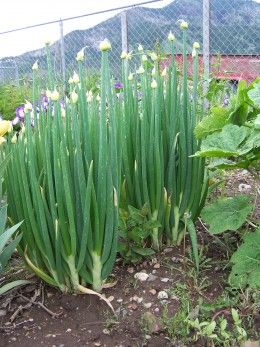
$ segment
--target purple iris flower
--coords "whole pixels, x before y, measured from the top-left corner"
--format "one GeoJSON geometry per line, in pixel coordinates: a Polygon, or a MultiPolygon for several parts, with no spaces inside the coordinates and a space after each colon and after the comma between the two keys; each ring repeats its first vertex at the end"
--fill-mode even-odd
{"type": "Polygon", "coordinates": [[[21,120],[23,120],[25,116],[24,111],[24,105],[20,105],[22,106],[17,107],[15,112],[16,116],[17,117],[21,120]]]}
{"type": "Polygon", "coordinates": [[[12,120],[12,125],[14,126],[20,123],[21,119],[17,116],[12,120]]]}
{"type": "Polygon", "coordinates": [[[123,89],[123,84],[121,82],[117,82],[114,84],[114,88],[118,90],[123,89]]]}

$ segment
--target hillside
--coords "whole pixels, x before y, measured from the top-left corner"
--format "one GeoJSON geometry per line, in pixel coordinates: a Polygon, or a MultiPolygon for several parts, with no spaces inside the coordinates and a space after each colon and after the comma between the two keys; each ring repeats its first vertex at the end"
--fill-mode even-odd
{"type": "MultiPolygon", "coordinates": [[[[249,0],[213,0],[211,7],[211,53],[238,54],[260,54],[260,4],[249,0]]],[[[190,30],[189,32],[190,42],[197,41],[202,42],[202,0],[175,0],[169,5],[160,9],[153,9],[141,7],[131,9],[127,11],[128,24],[129,46],[131,50],[140,42],[145,48],[153,48],[156,42],[160,42],[161,47],[167,51],[167,43],[165,38],[170,30],[177,33],[177,46],[179,51],[181,48],[181,42],[179,30],[175,30],[177,26],[176,24],[179,19],[186,19],[190,24],[190,30]]],[[[121,50],[121,37],[120,16],[115,16],[93,27],[86,30],[80,30],[74,31],[66,35],[64,39],[66,56],[66,63],[67,67],[72,69],[71,63],[74,59],[75,55],[82,47],[87,46],[87,65],[98,67],[99,56],[98,43],[102,39],[107,38],[111,41],[113,49],[111,60],[115,67],[118,63],[121,50]]],[[[43,67],[45,64],[45,53],[44,48],[40,50],[29,52],[19,56],[11,58],[16,60],[19,70],[20,75],[29,71],[33,62],[38,59],[43,67]]],[[[56,66],[60,66],[60,54],[59,43],[55,42],[52,46],[56,66]]]]}

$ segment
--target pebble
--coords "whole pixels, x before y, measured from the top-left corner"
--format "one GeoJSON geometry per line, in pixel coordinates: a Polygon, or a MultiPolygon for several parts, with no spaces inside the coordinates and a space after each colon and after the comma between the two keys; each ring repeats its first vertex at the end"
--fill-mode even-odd
{"type": "Polygon", "coordinates": [[[159,277],[152,274],[149,274],[148,277],[148,282],[154,281],[159,277]]]}
{"type": "Polygon", "coordinates": [[[161,278],[161,282],[167,283],[169,280],[169,278],[161,278]]]}
{"type": "Polygon", "coordinates": [[[151,339],[151,336],[149,335],[145,335],[145,339],[148,339],[146,340],[151,339]]]}
{"type": "Polygon", "coordinates": [[[159,269],[160,267],[160,263],[157,263],[153,266],[155,269],[159,269]]]}
{"type": "Polygon", "coordinates": [[[103,328],[103,333],[107,335],[111,334],[110,333],[110,331],[109,330],[105,328],[104,330],[103,328]]]}
{"type": "Polygon", "coordinates": [[[134,268],[133,267],[129,267],[127,270],[128,273],[132,274],[134,272],[134,268]]]}
{"type": "Polygon", "coordinates": [[[146,308],[150,308],[152,305],[152,303],[144,303],[144,307],[146,308]]]}
{"type": "Polygon", "coordinates": [[[155,312],[159,312],[159,308],[157,306],[154,310],[155,312]]]}
{"type": "Polygon", "coordinates": [[[114,300],[114,296],[110,296],[106,299],[110,302],[112,302],[114,300]]]}
{"type": "Polygon", "coordinates": [[[150,289],[149,292],[150,293],[153,295],[157,294],[156,293],[156,290],[154,289],[150,289]]]}
{"type": "Polygon", "coordinates": [[[122,303],[124,301],[122,300],[124,299],[121,298],[117,299],[117,301],[118,303],[122,303]]]}
{"type": "Polygon", "coordinates": [[[72,331],[73,330],[69,328],[65,331],[68,333],[72,331]]]}
{"type": "Polygon", "coordinates": [[[239,185],[238,190],[241,192],[252,190],[250,189],[252,188],[251,185],[242,183],[240,184],[239,185]]]}
{"type": "Polygon", "coordinates": [[[136,294],[135,296],[130,298],[130,301],[134,301],[138,303],[140,303],[144,300],[143,299],[142,297],[138,297],[136,294]]]}
{"type": "Polygon", "coordinates": [[[161,300],[164,299],[168,299],[168,293],[165,291],[160,291],[157,296],[157,298],[161,300]]]}
{"type": "Polygon", "coordinates": [[[142,282],[146,281],[149,277],[150,276],[146,273],[142,272],[139,272],[135,274],[134,277],[135,278],[141,281],[142,282]]]}

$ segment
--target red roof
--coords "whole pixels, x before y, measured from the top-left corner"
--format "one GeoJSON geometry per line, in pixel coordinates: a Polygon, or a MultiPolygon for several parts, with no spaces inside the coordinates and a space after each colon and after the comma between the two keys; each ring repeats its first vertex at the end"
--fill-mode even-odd
{"type": "MultiPolygon", "coordinates": [[[[211,55],[210,62],[211,68],[211,72],[213,76],[219,79],[234,80],[246,80],[249,82],[260,76],[260,55],[211,55]]],[[[183,60],[182,54],[175,54],[175,60],[180,69],[181,68],[183,60]]],[[[188,56],[188,72],[190,76],[192,73],[192,58],[190,54],[188,56]]],[[[162,66],[164,67],[169,65],[171,60],[171,55],[169,55],[166,60],[162,61],[162,66]]],[[[200,71],[202,74],[203,62],[203,56],[199,54],[199,61],[200,71]]]]}

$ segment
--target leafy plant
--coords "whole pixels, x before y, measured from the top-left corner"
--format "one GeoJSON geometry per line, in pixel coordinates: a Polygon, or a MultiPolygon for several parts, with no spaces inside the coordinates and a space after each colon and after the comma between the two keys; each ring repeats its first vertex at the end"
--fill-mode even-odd
{"type": "Polygon", "coordinates": [[[32,95],[31,90],[28,86],[25,85],[23,86],[7,85],[4,85],[0,86],[0,112],[6,120],[12,120],[14,117],[16,108],[25,102],[25,99],[30,99],[32,95]]]}
{"type": "Polygon", "coordinates": [[[29,267],[44,281],[65,291],[88,293],[92,294],[102,289],[103,284],[113,267],[117,250],[117,234],[120,169],[120,148],[117,141],[120,136],[120,119],[115,94],[111,94],[108,50],[102,50],[101,102],[93,99],[91,104],[87,104],[82,61],[78,61],[79,75],[70,96],[72,101],[66,103],[66,116],[62,116],[58,90],[55,90],[55,84],[49,45],[47,45],[48,71],[48,86],[54,106],[53,114],[49,108],[46,115],[42,112],[35,120],[34,128],[31,127],[30,112],[26,111],[26,129],[16,143],[5,149],[12,154],[7,168],[6,181],[9,202],[9,215],[15,221],[22,219],[26,220],[21,227],[23,234],[20,248],[29,267]],[[86,283],[92,285],[93,290],[86,288],[86,283]]]}
{"type": "Polygon", "coordinates": [[[260,287],[260,227],[255,232],[251,232],[246,234],[243,239],[243,243],[232,256],[230,261],[233,265],[229,278],[230,286],[237,288],[249,286],[250,288],[254,288],[256,289],[260,287]]]}
{"type": "MultiPolygon", "coordinates": [[[[18,236],[17,231],[18,229],[22,223],[22,222],[15,225],[10,228],[6,229],[5,228],[7,217],[7,205],[1,205],[0,208],[0,276],[4,271],[8,262],[20,241],[22,237],[21,232],[18,236]]],[[[0,295],[4,294],[7,291],[17,286],[26,284],[31,282],[25,280],[17,280],[6,284],[0,287],[0,295]]]]}
{"type": "Polygon", "coordinates": [[[204,207],[201,213],[203,219],[209,226],[209,232],[213,234],[221,233],[228,230],[232,230],[234,231],[241,227],[246,220],[247,217],[252,210],[253,206],[250,202],[251,198],[246,195],[236,195],[238,196],[224,198],[220,198],[212,203],[204,207]]]}
{"type": "Polygon", "coordinates": [[[140,261],[144,257],[152,255],[155,253],[154,250],[148,247],[150,242],[149,238],[151,235],[154,228],[160,227],[160,225],[157,221],[149,220],[148,217],[148,209],[146,205],[140,210],[138,210],[131,206],[128,207],[128,212],[124,211],[121,211],[121,216],[119,224],[119,239],[118,250],[120,254],[123,258],[125,262],[131,262],[135,263],[140,261]]]}

